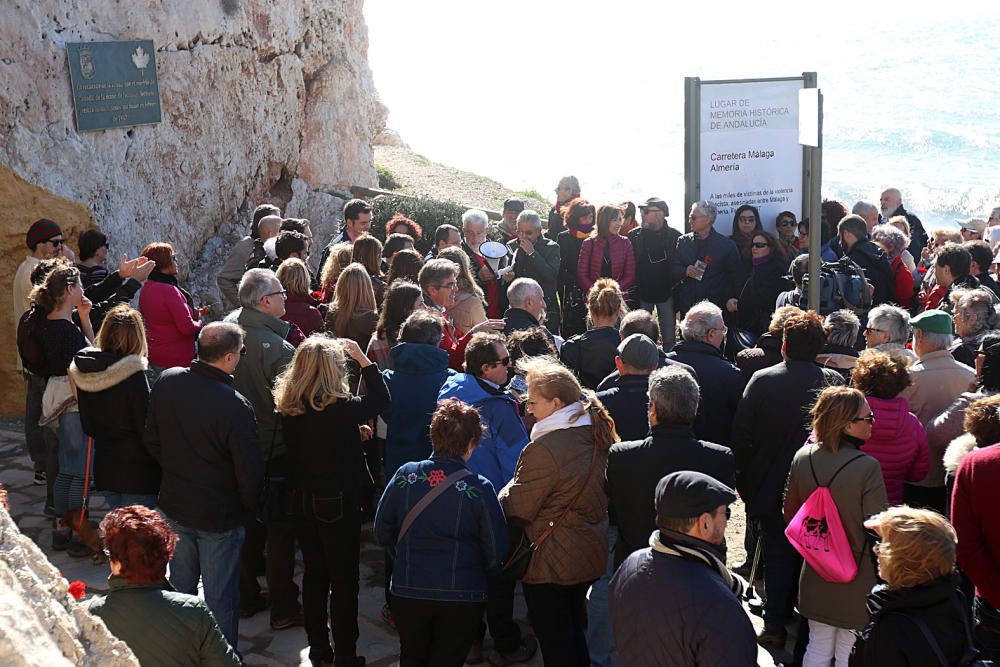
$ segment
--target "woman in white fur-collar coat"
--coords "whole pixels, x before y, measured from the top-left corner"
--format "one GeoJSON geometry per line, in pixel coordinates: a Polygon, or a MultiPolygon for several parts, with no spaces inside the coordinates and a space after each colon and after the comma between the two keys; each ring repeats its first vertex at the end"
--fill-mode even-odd
{"type": "Polygon", "coordinates": [[[160,467],[143,446],[143,441],[149,392],[146,374],[148,368],[146,338],[141,314],[126,305],[120,305],[109,311],[96,338],[96,346],[82,349],[75,357],[68,372],[75,387],[84,431],[93,441],[92,455],[94,479],[97,490],[102,492],[111,508],[140,504],[151,508],[155,507],[161,476],[160,467]]]}

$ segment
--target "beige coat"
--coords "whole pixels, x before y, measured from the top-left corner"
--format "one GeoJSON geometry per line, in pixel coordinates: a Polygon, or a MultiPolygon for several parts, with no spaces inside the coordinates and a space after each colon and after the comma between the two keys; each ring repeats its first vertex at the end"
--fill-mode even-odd
{"type": "MultiPolygon", "coordinates": [[[[558,518],[576,495],[587,478],[591,463],[593,447],[592,427],[588,425],[560,429],[545,434],[529,443],[521,453],[512,481],[500,492],[499,497],[507,517],[525,526],[526,535],[533,543],[558,518]]],[[[599,451],[584,492],[553,533],[535,552],[523,581],[530,584],[552,583],[570,585],[597,580],[605,571],[608,555],[608,500],[603,487],[607,463],[608,453],[599,451]]]]}
{"type": "Polygon", "coordinates": [[[485,321],[487,317],[482,300],[475,293],[459,291],[456,295],[456,302],[454,306],[448,309],[448,313],[460,335],[465,335],[472,327],[485,321]]]}
{"type": "MultiPolygon", "coordinates": [[[[855,559],[859,561],[858,573],[852,582],[836,583],[825,581],[808,564],[803,563],[800,578],[798,607],[801,614],[807,618],[840,628],[861,630],[869,620],[865,599],[876,581],[872,545],[866,537],[863,523],[865,519],[886,509],[888,502],[880,465],[873,457],[865,455],[852,462],[837,475],[830,488],[855,559]]],[[[841,447],[835,454],[808,443],[796,453],[790,468],[784,504],[784,519],[789,522],[817,486],[810,465],[810,455],[818,481],[827,484],[839,468],[861,452],[849,445],[841,447]]]]}
{"type": "MultiPolygon", "coordinates": [[[[955,360],[947,349],[924,354],[919,360],[908,368],[913,384],[900,394],[908,400],[910,409],[926,427],[952,404],[962,393],[975,390],[970,388],[975,380],[975,370],[955,360]]],[[[929,487],[939,487],[944,485],[944,471],[942,460],[948,440],[929,444],[929,468],[927,476],[916,486],[929,487]]]]}

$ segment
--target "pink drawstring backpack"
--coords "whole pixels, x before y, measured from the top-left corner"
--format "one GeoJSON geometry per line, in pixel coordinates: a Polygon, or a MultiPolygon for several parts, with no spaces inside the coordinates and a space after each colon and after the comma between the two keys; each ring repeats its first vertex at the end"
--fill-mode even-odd
{"type": "Polygon", "coordinates": [[[818,482],[810,453],[809,462],[813,477],[817,487],[809,496],[786,528],[785,535],[792,545],[812,568],[826,581],[837,583],[851,582],[857,574],[858,563],[853,554],[835,502],[829,489],[837,475],[848,465],[865,455],[860,454],[843,464],[824,486],[818,482]]]}

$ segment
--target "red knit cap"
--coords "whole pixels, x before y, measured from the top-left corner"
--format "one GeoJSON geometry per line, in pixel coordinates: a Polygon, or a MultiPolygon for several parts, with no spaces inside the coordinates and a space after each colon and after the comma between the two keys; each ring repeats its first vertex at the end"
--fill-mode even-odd
{"type": "Polygon", "coordinates": [[[36,245],[46,241],[58,235],[63,235],[60,226],[54,221],[47,219],[39,219],[32,224],[27,233],[26,238],[27,247],[34,251],[36,245]]]}

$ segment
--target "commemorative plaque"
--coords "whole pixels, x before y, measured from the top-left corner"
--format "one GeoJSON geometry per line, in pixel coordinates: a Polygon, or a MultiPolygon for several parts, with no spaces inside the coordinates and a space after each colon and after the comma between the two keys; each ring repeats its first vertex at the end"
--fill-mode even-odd
{"type": "Polygon", "coordinates": [[[77,130],[83,132],[129,126],[156,124],[162,120],[154,48],[152,40],[135,40],[133,41],[66,43],[77,130]]]}

